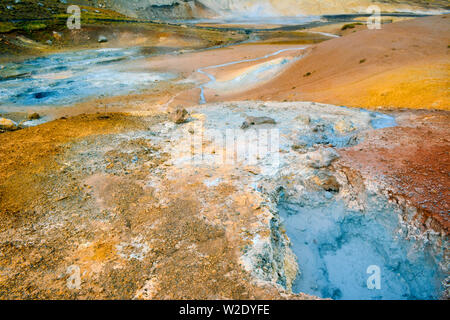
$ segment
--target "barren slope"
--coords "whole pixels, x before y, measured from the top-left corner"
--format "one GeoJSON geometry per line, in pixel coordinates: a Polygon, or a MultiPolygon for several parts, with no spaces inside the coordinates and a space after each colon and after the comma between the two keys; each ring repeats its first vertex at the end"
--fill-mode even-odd
{"type": "Polygon", "coordinates": [[[297,62],[276,78],[254,90],[235,95],[231,98],[248,99],[303,101],[307,100],[357,107],[396,107],[449,109],[449,54],[450,32],[449,15],[410,20],[383,26],[382,30],[365,30],[319,44],[313,47],[305,58],[297,62]]]}

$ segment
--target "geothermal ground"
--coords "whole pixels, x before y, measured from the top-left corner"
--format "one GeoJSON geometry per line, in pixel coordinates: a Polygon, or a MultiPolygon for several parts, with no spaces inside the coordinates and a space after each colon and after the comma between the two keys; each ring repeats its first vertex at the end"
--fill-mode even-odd
{"type": "MultiPolygon", "coordinates": [[[[368,30],[353,20],[306,27],[270,25],[245,27],[241,23],[197,22],[190,24],[117,25],[106,37],[111,40],[100,44],[79,36],[79,45],[69,49],[36,46],[44,34],[27,43],[27,56],[2,55],[0,70],[0,294],[1,299],[382,299],[448,299],[449,255],[448,251],[450,170],[448,70],[449,15],[409,19],[395,17],[380,30],[368,30]],[[367,287],[368,270],[373,265],[381,270],[381,288],[373,291],[367,287]]],[[[15,31],[0,36],[20,47],[26,39],[15,31]]],[[[93,39],[107,30],[92,25],[88,32],[93,39]]],[[[60,34],[61,41],[68,41],[70,34],[60,34]]]]}

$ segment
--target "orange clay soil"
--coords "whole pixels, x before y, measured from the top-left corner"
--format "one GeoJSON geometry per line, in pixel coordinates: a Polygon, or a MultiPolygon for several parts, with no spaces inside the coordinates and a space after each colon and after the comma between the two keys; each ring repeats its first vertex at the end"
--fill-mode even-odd
{"type": "Polygon", "coordinates": [[[259,200],[237,192],[230,181],[209,189],[203,182],[206,173],[193,168],[191,174],[170,171],[172,167],[166,163],[170,155],[162,152],[160,146],[135,134],[167,120],[165,113],[147,117],[135,117],[120,113],[84,115],[56,120],[39,126],[0,134],[0,253],[0,299],[283,299],[304,299],[313,298],[302,294],[294,296],[274,285],[255,283],[253,277],[240,267],[241,248],[249,241],[240,236],[242,228],[249,230],[263,214],[260,206],[251,209],[247,204],[259,200]],[[72,273],[70,266],[79,267],[81,284],[74,288],[69,286],[72,273]],[[146,186],[145,181],[155,181],[159,186],[146,186]],[[133,167],[131,161],[136,154],[139,164],[133,167]],[[166,179],[172,173],[177,179],[166,179]],[[230,203],[231,197],[237,200],[230,203]]]}
{"type": "Polygon", "coordinates": [[[51,171],[59,169],[53,159],[65,151],[65,144],[71,141],[75,141],[84,137],[124,131],[128,129],[143,127],[136,117],[131,117],[119,114],[106,114],[81,115],[69,120],[63,118],[35,127],[12,132],[8,132],[0,135],[0,215],[15,215],[20,212],[23,207],[28,205],[32,206],[32,202],[39,202],[40,198],[44,192],[42,184],[43,180],[51,171]]]}
{"type": "Polygon", "coordinates": [[[326,41],[310,48],[307,56],[294,64],[277,77],[255,89],[226,96],[214,97],[209,100],[243,100],[247,99],[279,101],[311,101],[356,107],[374,108],[382,107],[450,109],[450,101],[448,92],[450,63],[448,58],[450,41],[450,14],[409,20],[382,26],[381,30],[364,30],[349,34],[343,37],[326,41]]]}

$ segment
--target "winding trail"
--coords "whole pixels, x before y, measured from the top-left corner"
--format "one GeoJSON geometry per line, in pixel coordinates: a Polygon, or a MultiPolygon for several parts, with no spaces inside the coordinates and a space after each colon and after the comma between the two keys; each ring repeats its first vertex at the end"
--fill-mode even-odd
{"type": "Polygon", "coordinates": [[[284,52],[291,51],[305,50],[308,46],[303,47],[289,48],[279,50],[273,53],[268,54],[261,57],[250,59],[239,60],[217,65],[209,66],[200,68],[195,71],[206,76],[210,79],[210,81],[202,84],[198,87],[201,91],[200,96],[200,104],[205,104],[206,100],[204,90],[205,92],[205,86],[209,85],[216,82],[216,78],[211,74],[205,71],[206,70],[214,69],[248,62],[253,62],[266,59],[280,54],[284,52]]]}

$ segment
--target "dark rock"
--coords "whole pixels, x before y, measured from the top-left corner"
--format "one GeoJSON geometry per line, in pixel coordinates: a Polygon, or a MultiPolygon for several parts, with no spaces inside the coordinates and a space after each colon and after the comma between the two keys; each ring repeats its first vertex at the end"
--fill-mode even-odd
{"type": "Polygon", "coordinates": [[[273,119],[269,117],[258,117],[248,116],[241,126],[241,129],[246,129],[250,127],[251,126],[266,124],[276,124],[276,121],[273,119]]]}
{"type": "Polygon", "coordinates": [[[41,118],[39,114],[37,113],[33,113],[29,115],[28,116],[28,120],[37,120],[41,118]]]}
{"type": "Polygon", "coordinates": [[[335,149],[331,148],[321,148],[311,153],[310,153],[306,156],[305,163],[309,167],[317,169],[326,167],[330,166],[333,161],[339,158],[339,155],[335,149]]]}
{"type": "Polygon", "coordinates": [[[108,39],[104,36],[99,36],[98,41],[100,43],[104,43],[108,42],[108,39]]]}

